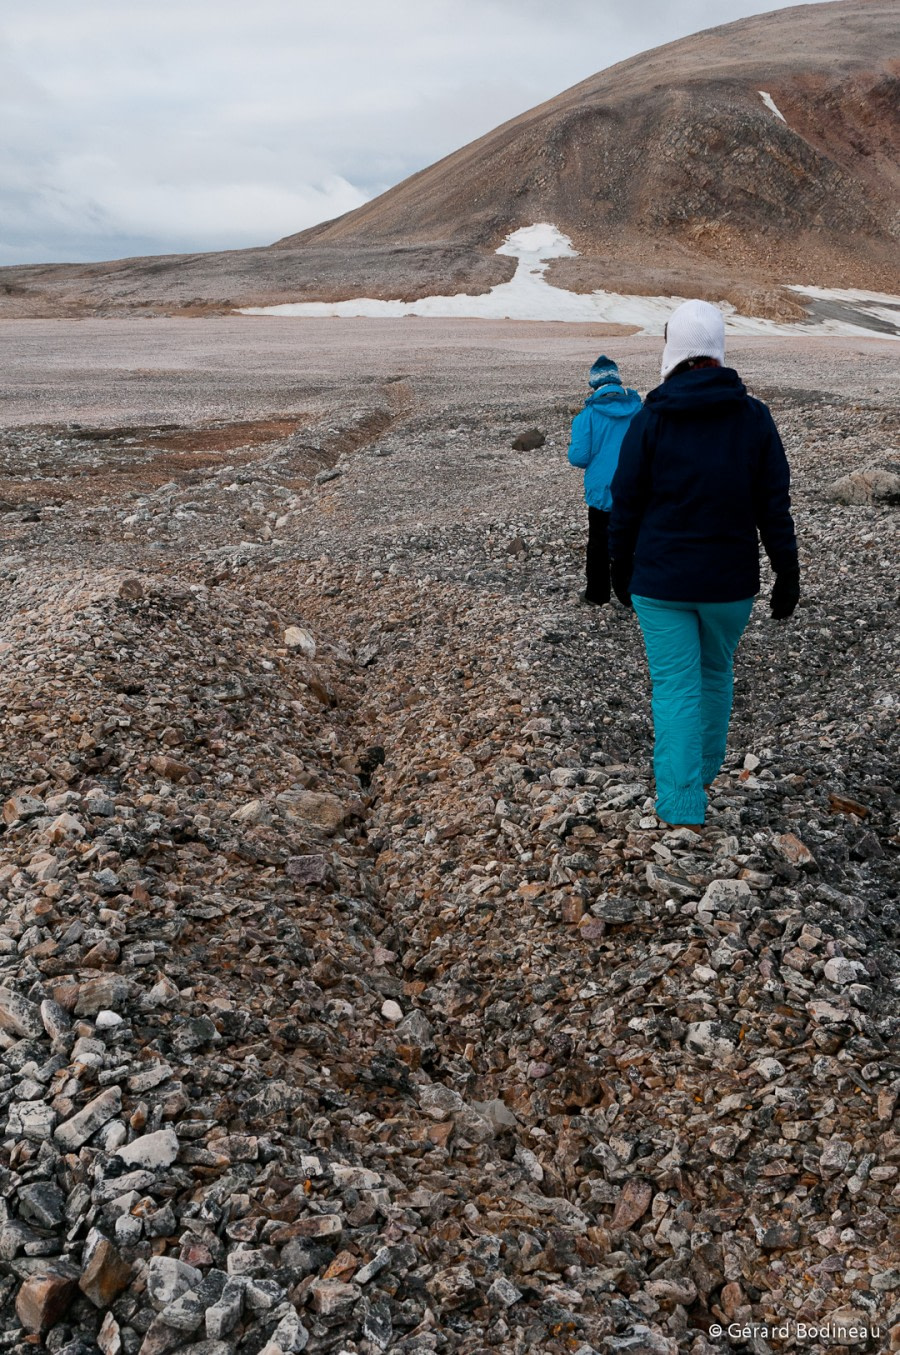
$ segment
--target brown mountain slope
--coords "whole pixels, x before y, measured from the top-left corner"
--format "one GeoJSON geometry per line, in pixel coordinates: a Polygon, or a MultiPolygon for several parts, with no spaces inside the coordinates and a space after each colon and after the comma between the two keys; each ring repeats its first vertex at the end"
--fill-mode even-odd
{"type": "Polygon", "coordinates": [[[572,237],[581,257],[555,261],[548,276],[560,287],[729,298],[744,312],[786,318],[803,310],[779,285],[792,282],[900,291],[900,8],[895,0],[835,0],[764,14],[700,33],[615,65],[514,119],[347,215],[259,249],[70,265],[38,265],[0,269],[0,317],[140,313],[198,314],[295,300],[339,300],[361,295],[410,299],[436,293],[484,291],[513,274],[513,260],[492,253],[511,229],[550,219],[572,237]],[[759,95],[769,93],[786,121],[779,120],[759,95]]]}
{"type": "MultiPolygon", "coordinates": [[[[684,251],[768,274],[771,280],[869,283],[897,276],[900,126],[900,8],[894,0],[843,0],[771,12],[703,32],[613,66],[513,120],[345,216],[282,241],[279,245],[462,242],[494,248],[509,229],[538,220],[554,221],[587,257],[622,256],[676,266],[684,251]],[[759,91],[769,92],[786,121],[782,121],[764,104],[759,91]]],[[[583,264],[556,265],[574,275],[583,264]]]]}

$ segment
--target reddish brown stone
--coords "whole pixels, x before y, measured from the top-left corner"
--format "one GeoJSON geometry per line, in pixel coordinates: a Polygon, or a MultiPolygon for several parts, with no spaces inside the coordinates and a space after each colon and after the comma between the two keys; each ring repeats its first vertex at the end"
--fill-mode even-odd
{"type": "Polygon", "coordinates": [[[632,1228],[646,1212],[652,1202],[653,1188],[649,1181],[634,1179],[627,1183],[618,1199],[610,1226],[614,1230],[627,1230],[632,1228]]]}
{"type": "Polygon", "coordinates": [[[15,1307],[18,1319],[24,1329],[33,1334],[43,1334],[56,1324],[66,1313],[77,1293],[77,1282],[70,1277],[51,1272],[32,1277],[24,1282],[17,1297],[15,1307]]]}
{"type": "Polygon", "coordinates": [[[79,1281],[79,1287],[95,1306],[102,1308],[110,1305],[115,1298],[127,1285],[131,1275],[131,1266],[125,1262],[113,1244],[106,1239],[102,1239],[94,1251],[79,1281]]]}
{"type": "Polygon", "coordinates": [[[561,914],[563,922],[572,925],[580,923],[584,916],[585,906],[583,899],[577,896],[570,896],[563,900],[561,908],[561,914]]]}
{"type": "Polygon", "coordinates": [[[863,819],[870,814],[870,808],[848,797],[829,792],[829,809],[834,814],[853,815],[863,819]]]}
{"type": "Polygon", "coordinates": [[[199,779],[194,771],[188,765],[158,753],[150,758],[150,766],[155,772],[166,780],[174,782],[186,781],[195,782],[199,779]]]}

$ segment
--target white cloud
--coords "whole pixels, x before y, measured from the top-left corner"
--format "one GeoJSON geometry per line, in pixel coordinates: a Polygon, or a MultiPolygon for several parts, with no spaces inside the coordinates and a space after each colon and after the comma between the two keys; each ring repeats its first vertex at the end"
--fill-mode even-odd
{"type": "MultiPolygon", "coordinates": [[[[0,261],[115,257],[123,252],[166,252],[261,245],[354,207],[373,194],[595,71],[646,47],[701,28],[710,21],[707,4],[692,0],[674,6],[659,0],[487,0],[254,0],[106,0],[32,0],[3,17],[0,33],[0,261]]],[[[725,0],[714,18],[719,24],[769,6],[765,0],[725,0]]]]}

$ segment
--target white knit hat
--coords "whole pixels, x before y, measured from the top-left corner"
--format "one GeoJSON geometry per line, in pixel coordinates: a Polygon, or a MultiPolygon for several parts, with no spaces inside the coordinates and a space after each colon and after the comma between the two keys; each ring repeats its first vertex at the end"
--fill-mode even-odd
{"type": "Polygon", "coordinates": [[[678,365],[688,359],[702,357],[715,358],[724,366],[725,350],[724,316],[717,306],[702,300],[688,300],[680,305],[667,320],[666,338],[661,367],[661,374],[664,381],[678,365]]]}

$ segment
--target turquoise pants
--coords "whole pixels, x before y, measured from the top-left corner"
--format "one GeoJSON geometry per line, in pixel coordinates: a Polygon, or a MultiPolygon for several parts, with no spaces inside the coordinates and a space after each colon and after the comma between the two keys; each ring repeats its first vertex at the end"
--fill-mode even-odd
{"type": "Polygon", "coordinates": [[[667,601],[638,596],[631,597],[642,631],[651,676],[657,815],[667,823],[703,824],[707,802],[704,789],[718,773],[724,760],[733,693],[733,657],[752,610],[753,598],[724,603],[667,601]]]}

